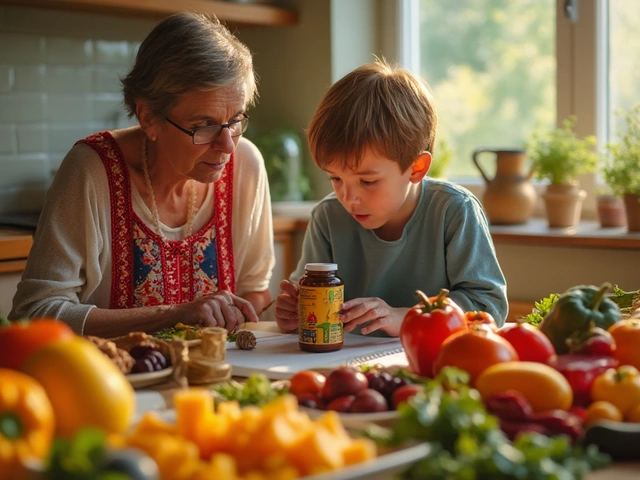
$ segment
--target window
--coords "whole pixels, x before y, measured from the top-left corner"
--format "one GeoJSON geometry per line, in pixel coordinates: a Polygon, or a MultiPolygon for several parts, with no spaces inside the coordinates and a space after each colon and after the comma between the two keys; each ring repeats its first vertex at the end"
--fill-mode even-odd
{"type": "Polygon", "coordinates": [[[604,115],[604,123],[600,129],[605,139],[614,140],[622,127],[619,116],[614,113],[620,108],[626,109],[640,102],[640,34],[640,2],[636,0],[608,0],[608,9],[604,6],[601,18],[601,50],[605,56],[607,68],[603,69],[602,94],[602,100],[604,115]]]}
{"type": "MultiPolygon", "coordinates": [[[[477,147],[520,147],[536,127],[551,128],[573,113],[578,117],[576,131],[580,136],[595,134],[601,147],[608,141],[613,140],[622,126],[614,111],[620,108],[629,108],[640,100],[640,0],[458,0],[454,3],[437,0],[401,0],[397,15],[400,34],[397,41],[400,62],[424,76],[434,91],[441,121],[439,136],[445,138],[456,155],[447,176],[468,186],[478,183],[479,176],[471,160],[471,151],[477,147]],[[573,21],[565,11],[567,6],[572,7],[576,17],[573,21]]],[[[588,174],[580,183],[590,193],[582,212],[587,217],[593,214],[597,176],[588,174]]]]}
{"type": "MultiPolygon", "coordinates": [[[[478,147],[507,148],[522,148],[525,141],[535,128],[551,128],[555,124],[556,114],[555,0],[514,1],[510,0],[458,0],[454,2],[443,2],[439,0],[419,0],[419,71],[432,87],[440,118],[439,139],[444,140],[452,151],[454,159],[446,176],[459,179],[478,177],[478,171],[471,161],[472,152],[478,147]]],[[[436,146],[435,161],[438,154],[436,146]]]]}

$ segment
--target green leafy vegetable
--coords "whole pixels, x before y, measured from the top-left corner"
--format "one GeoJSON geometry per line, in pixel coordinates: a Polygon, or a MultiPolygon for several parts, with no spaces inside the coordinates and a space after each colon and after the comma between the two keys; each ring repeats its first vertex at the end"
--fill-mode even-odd
{"type": "Polygon", "coordinates": [[[640,290],[627,292],[619,288],[618,285],[614,285],[614,295],[610,297],[618,306],[622,313],[631,313],[633,308],[634,300],[640,300],[640,290]]]}
{"type": "Polygon", "coordinates": [[[244,383],[240,383],[234,380],[222,383],[212,387],[212,390],[220,396],[223,400],[237,400],[241,406],[250,405],[262,406],[279,396],[289,391],[284,388],[275,388],[267,377],[263,374],[251,374],[244,383]]]}
{"type": "Polygon", "coordinates": [[[534,309],[532,309],[532,312],[522,318],[522,320],[533,325],[537,327],[542,321],[545,315],[548,314],[561,295],[553,293],[549,296],[544,298],[534,303],[534,309]]]}
{"type": "Polygon", "coordinates": [[[45,476],[46,480],[129,480],[129,476],[121,473],[105,471],[102,468],[107,459],[106,435],[102,430],[91,428],[81,429],[71,440],[57,438],[53,443],[45,476]]]}
{"type": "Polygon", "coordinates": [[[369,431],[369,436],[384,444],[398,445],[416,441],[429,442],[431,449],[429,453],[404,472],[403,478],[428,480],[433,479],[467,479],[480,480],[523,479],[532,480],[579,479],[592,469],[607,465],[610,461],[610,456],[600,453],[594,445],[584,448],[571,446],[567,437],[562,436],[550,438],[536,433],[521,434],[512,445],[500,428],[497,418],[487,413],[478,392],[467,385],[468,374],[447,366],[437,378],[426,383],[423,391],[399,407],[400,418],[386,434],[380,434],[380,429],[369,431]]]}

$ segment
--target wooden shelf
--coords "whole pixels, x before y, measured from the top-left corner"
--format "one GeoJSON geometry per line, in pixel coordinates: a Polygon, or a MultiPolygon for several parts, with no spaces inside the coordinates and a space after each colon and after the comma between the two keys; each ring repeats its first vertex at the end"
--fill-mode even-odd
{"type": "Polygon", "coordinates": [[[266,26],[281,26],[294,25],[298,23],[298,14],[294,11],[265,4],[253,3],[238,3],[215,0],[0,0],[0,4],[30,7],[62,9],[66,10],[119,15],[153,17],[160,18],[181,11],[195,11],[210,14],[215,14],[221,22],[237,25],[266,26]]]}
{"type": "Polygon", "coordinates": [[[589,221],[582,221],[577,227],[565,228],[549,228],[545,219],[533,219],[525,224],[505,226],[491,225],[490,232],[495,243],[509,243],[551,246],[620,249],[640,249],[640,233],[628,233],[625,227],[615,228],[601,228],[597,222],[589,221]]]}

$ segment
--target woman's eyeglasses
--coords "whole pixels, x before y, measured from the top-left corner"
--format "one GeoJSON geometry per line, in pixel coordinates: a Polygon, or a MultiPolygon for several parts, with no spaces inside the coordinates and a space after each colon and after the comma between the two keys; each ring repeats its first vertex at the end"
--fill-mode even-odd
{"type": "Polygon", "coordinates": [[[193,144],[199,145],[212,143],[218,138],[223,128],[228,128],[232,138],[241,135],[247,130],[249,118],[246,114],[242,114],[242,119],[231,121],[225,124],[217,125],[209,125],[195,128],[192,130],[185,129],[172,121],[168,118],[166,118],[167,122],[186,134],[192,137],[193,144]]]}

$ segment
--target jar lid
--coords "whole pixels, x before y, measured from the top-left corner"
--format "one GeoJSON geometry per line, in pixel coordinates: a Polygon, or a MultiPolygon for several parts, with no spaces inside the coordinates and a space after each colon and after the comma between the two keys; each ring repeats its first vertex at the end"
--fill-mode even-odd
{"type": "Polygon", "coordinates": [[[337,271],[338,269],[338,265],[334,263],[305,263],[305,270],[322,272],[337,271]]]}

